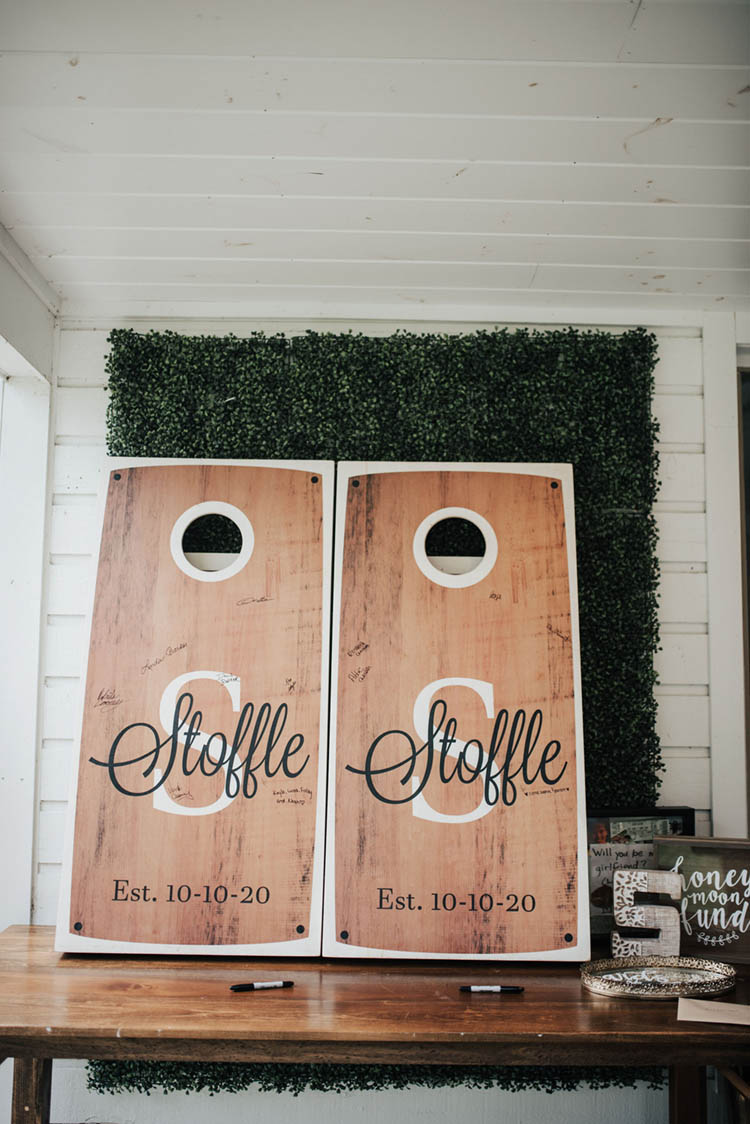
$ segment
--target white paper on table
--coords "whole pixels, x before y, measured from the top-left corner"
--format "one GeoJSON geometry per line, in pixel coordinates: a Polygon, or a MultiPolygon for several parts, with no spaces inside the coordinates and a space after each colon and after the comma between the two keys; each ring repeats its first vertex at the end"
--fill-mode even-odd
{"type": "Polygon", "coordinates": [[[678,1002],[677,1021],[694,1021],[714,1023],[727,1023],[743,1025],[750,1025],[750,1005],[739,1004],[716,1001],[680,998],[678,1002]]]}

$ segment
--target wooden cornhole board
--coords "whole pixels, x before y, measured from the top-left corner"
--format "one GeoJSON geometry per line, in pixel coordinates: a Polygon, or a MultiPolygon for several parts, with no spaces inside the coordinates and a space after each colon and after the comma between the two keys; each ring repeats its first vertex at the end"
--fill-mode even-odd
{"type": "Polygon", "coordinates": [[[361,464],[338,465],[332,690],[324,950],[326,955],[581,960],[589,956],[585,822],[572,471],[567,465],[361,464]],[[429,527],[445,518],[468,518],[482,530],[487,551],[475,569],[465,575],[445,575],[424,553],[429,527]]]}
{"type": "Polygon", "coordinates": [[[57,938],[59,950],[294,955],[320,953],[327,728],[333,464],[326,462],[143,461],[109,461],[83,707],[76,792],[72,802],[57,938]],[[195,518],[213,512],[230,516],[242,531],[242,551],[227,568],[209,573],[196,567],[181,549],[183,531],[195,518]]]}

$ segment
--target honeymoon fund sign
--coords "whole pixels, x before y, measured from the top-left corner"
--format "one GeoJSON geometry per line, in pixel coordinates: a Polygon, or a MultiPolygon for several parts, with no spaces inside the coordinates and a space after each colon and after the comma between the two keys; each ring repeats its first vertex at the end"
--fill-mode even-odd
{"type": "Polygon", "coordinates": [[[655,840],[657,864],[661,869],[677,872],[681,879],[680,926],[682,951],[694,955],[742,963],[750,963],[750,844],[749,840],[658,836],[655,840]]]}
{"type": "Polygon", "coordinates": [[[582,959],[588,957],[586,858],[573,517],[572,470],[560,465],[438,465],[348,464],[338,466],[337,551],[335,571],[332,775],[336,787],[329,804],[324,952],[330,955],[582,959]],[[447,520],[473,525],[476,555],[461,562],[434,556],[429,541],[447,520]]]}
{"type": "Polygon", "coordinates": [[[109,464],[83,709],[74,818],[67,854],[57,944],[63,950],[319,953],[321,925],[329,609],[333,468],[330,463],[130,461],[109,464]],[[189,547],[205,518],[232,521],[233,554],[192,554],[189,547]]]}

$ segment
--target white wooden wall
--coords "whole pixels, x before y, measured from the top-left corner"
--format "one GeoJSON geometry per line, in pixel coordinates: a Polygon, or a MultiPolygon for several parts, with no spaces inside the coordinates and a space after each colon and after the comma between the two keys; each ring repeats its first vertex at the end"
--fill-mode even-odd
{"type": "MultiPolygon", "coordinates": [[[[69,781],[73,761],[76,700],[82,687],[84,621],[92,585],[92,552],[96,544],[95,499],[105,451],[105,329],[83,325],[66,327],[60,332],[53,406],[53,446],[50,466],[43,622],[32,921],[43,924],[55,921],[69,781]]],[[[690,805],[699,810],[699,833],[710,832],[711,784],[709,692],[709,651],[703,374],[703,342],[698,328],[660,329],[654,410],[661,424],[661,488],[656,510],[660,536],[662,649],[657,656],[659,727],[666,762],[661,802],[690,805]]],[[[483,1121],[502,1111],[507,1120],[546,1120],[545,1106],[554,1107],[554,1119],[600,1119],[603,1109],[613,1121],[638,1119],[655,1123],[666,1118],[665,1094],[641,1091],[565,1094],[545,1099],[544,1095],[461,1092],[461,1107],[483,1121]]],[[[58,1122],[93,1118],[111,1121],[171,1119],[172,1111],[184,1119],[185,1099],[99,1098],[85,1092],[83,1072],[78,1062],[56,1064],[53,1116],[58,1122]]],[[[328,1110],[374,1119],[397,1104],[391,1094],[316,1098],[328,1110]]],[[[398,1115],[449,1120],[451,1096],[417,1093],[398,1099],[398,1115]]],[[[253,1103],[260,1110],[258,1118],[269,1122],[305,1109],[306,1102],[266,1095],[253,1103]]],[[[264,325],[254,322],[170,322],[169,327],[196,333],[232,331],[241,335],[264,325]]],[[[196,1096],[189,1101],[194,1120],[216,1115],[219,1103],[196,1096]]],[[[249,1107],[247,1098],[221,1098],[229,1106],[221,1118],[232,1121],[249,1107]]],[[[397,324],[348,325],[382,335],[394,330],[397,324]]],[[[302,331],[311,324],[286,322],[286,332],[302,331]]],[[[448,330],[467,330],[467,325],[449,325],[448,330]]],[[[317,327],[335,329],[345,326],[329,323],[317,327]]]]}

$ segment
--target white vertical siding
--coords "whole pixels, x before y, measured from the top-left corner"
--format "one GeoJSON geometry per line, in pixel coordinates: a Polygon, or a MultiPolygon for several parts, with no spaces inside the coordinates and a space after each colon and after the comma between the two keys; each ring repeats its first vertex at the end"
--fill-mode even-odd
{"type": "Polygon", "coordinates": [[[748,830],[748,790],[742,780],[746,780],[746,711],[745,622],[743,618],[743,556],[745,548],[742,520],[737,517],[742,501],[741,478],[739,396],[734,315],[715,311],[705,315],[703,332],[706,399],[705,419],[706,431],[708,524],[708,590],[710,619],[709,654],[712,689],[712,783],[721,801],[715,800],[714,826],[716,835],[744,837],[748,830]]]}
{"type": "Polygon", "coordinates": [[[665,764],[661,794],[662,803],[689,805],[700,811],[699,832],[707,833],[711,804],[708,646],[707,553],[702,346],[700,337],[660,339],[653,412],[660,423],[660,488],[655,509],[660,534],[658,552],[661,571],[659,614],[662,646],[654,661],[657,674],[658,726],[665,764]]]}
{"type": "Polygon", "coordinates": [[[0,375],[0,496],[2,500],[3,545],[0,551],[0,668],[0,702],[3,718],[3,744],[0,753],[0,789],[2,793],[2,814],[0,818],[0,852],[4,856],[0,927],[29,921],[34,841],[36,748],[38,729],[37,685],[40,653],[40,609],[42,589],[42,559],[46,510],[46,475],[49,422],[50,388],[46,381],[22,375],[6,379],[0,375]]]}

